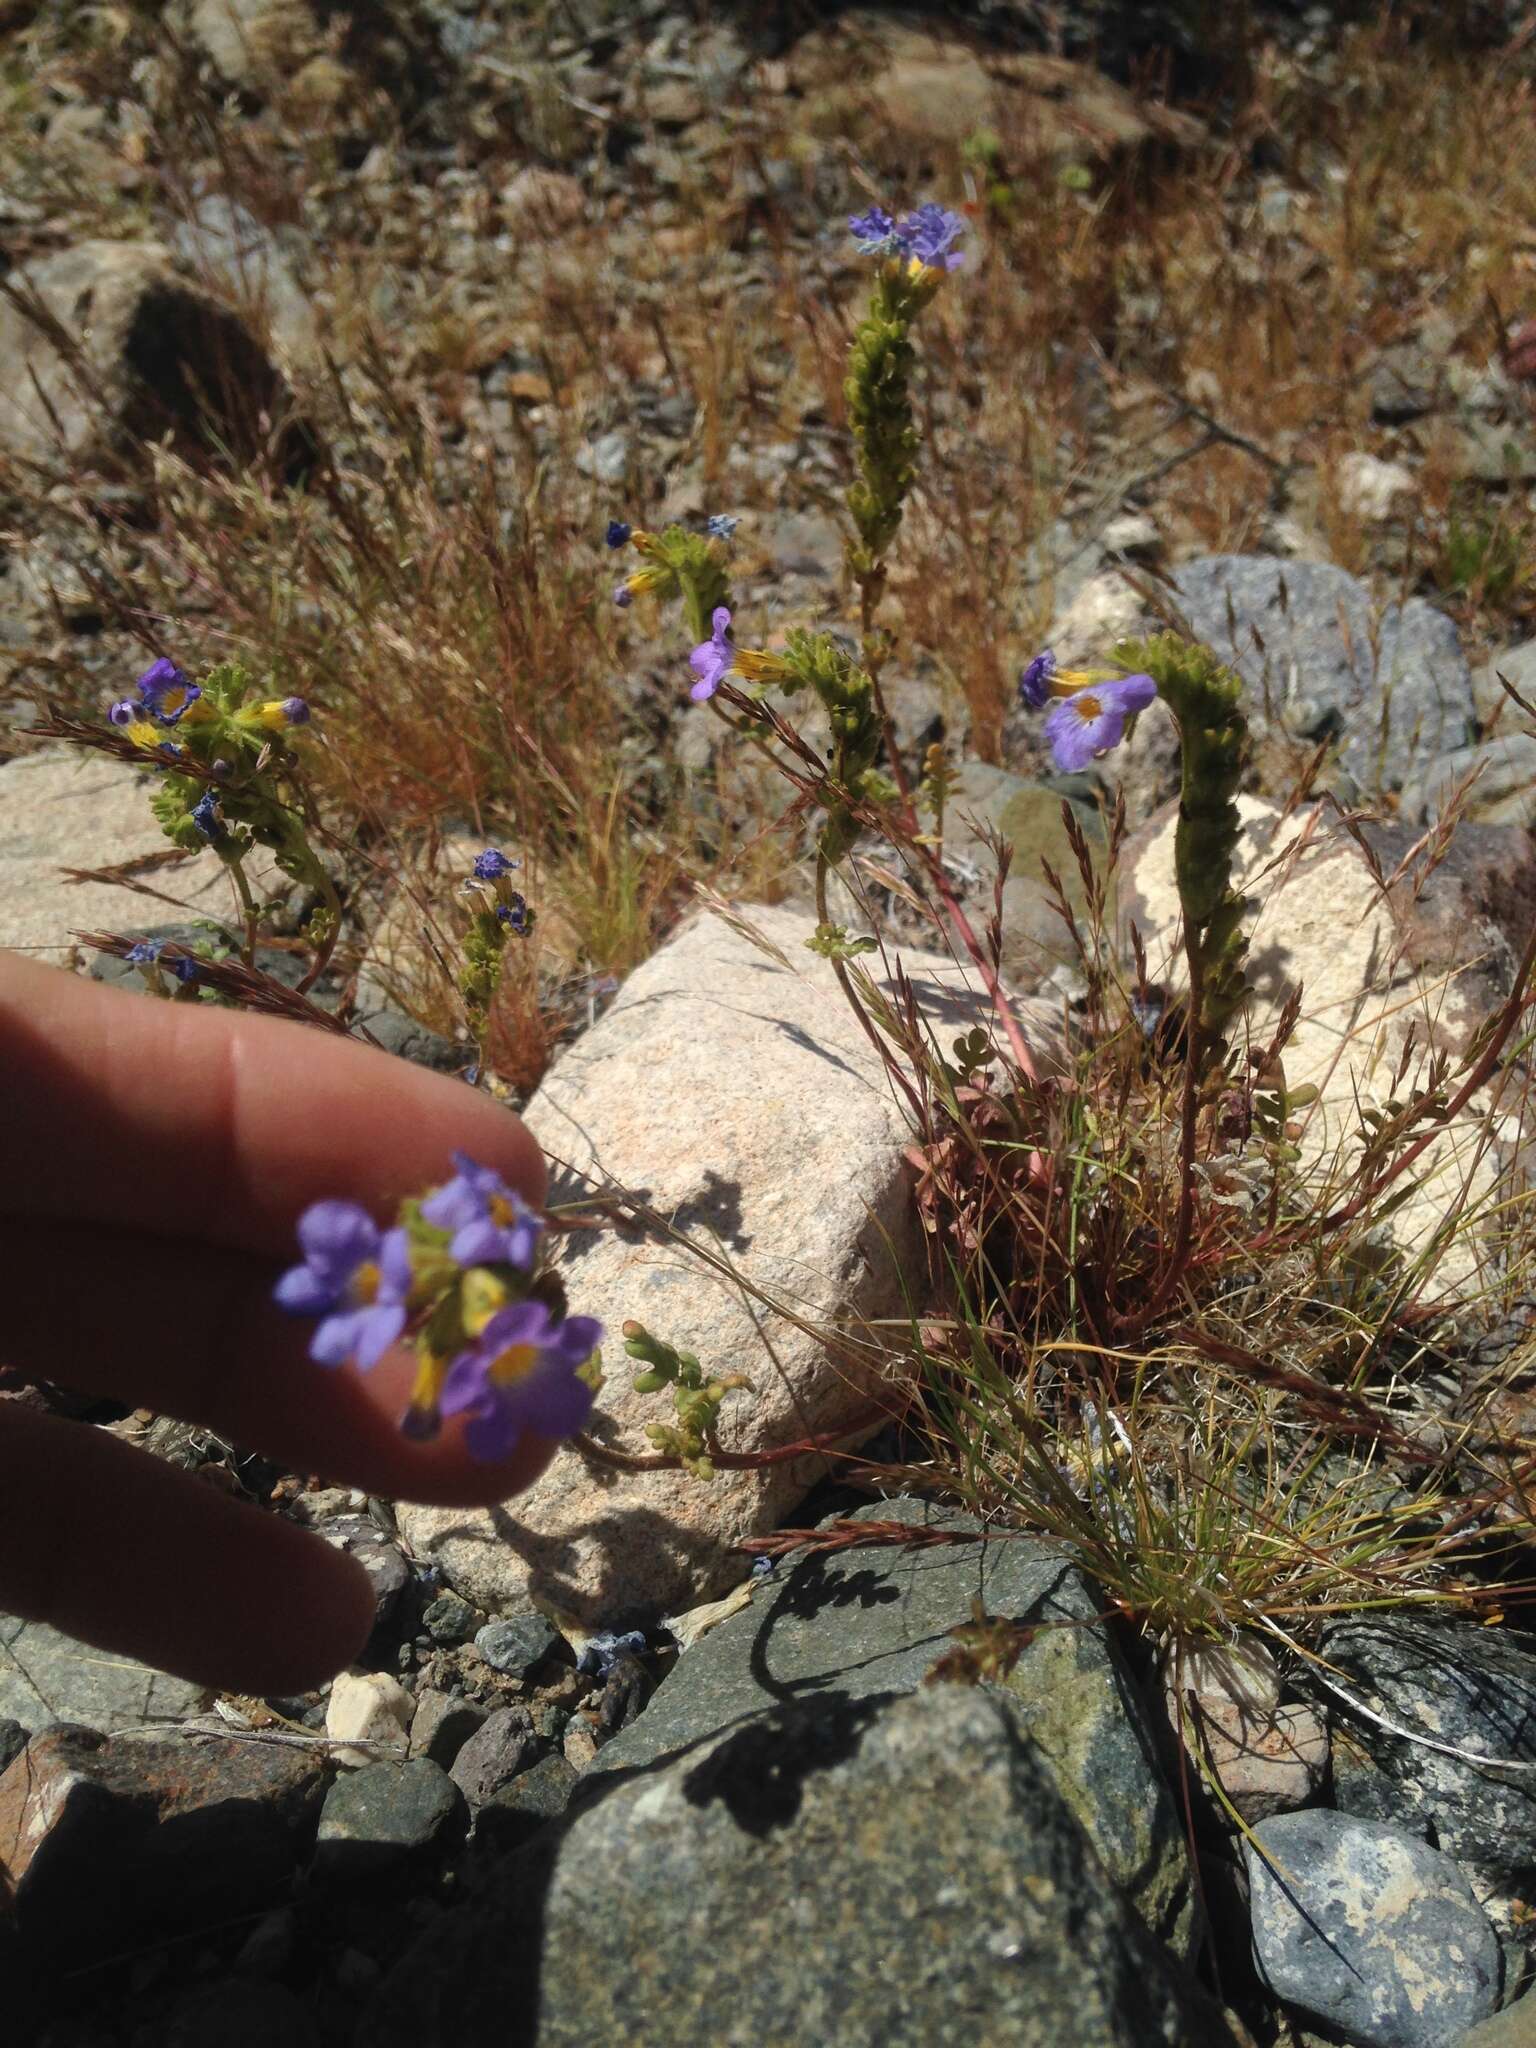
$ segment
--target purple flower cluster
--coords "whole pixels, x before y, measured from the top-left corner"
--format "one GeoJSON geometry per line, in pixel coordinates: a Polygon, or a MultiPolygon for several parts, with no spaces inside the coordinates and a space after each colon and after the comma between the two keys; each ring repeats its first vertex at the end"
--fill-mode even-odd
{"type": "Polygon", "coordinates": [[[1058,701],[1045,719],[1045,729],[1057,768],[1064,773],[1079,772],[1120,743],[1129,717],[1149,706],[1159,693],[1151,676],[1136,674],[1089,685],[1058,701]]]}
{"type": "Polygon", "coordinates": [[[318,1363],[336,1367],[352,1358],[363,1370],[372,1367],[404,1331],[412,1273],[408,1239],[403,1228],[382,1233],[358,1203],[328,1199],[311,1205],[299,1220],[297,1235],[304,1262],[285,1273],[275,1286],[274,1300],[292,1314],[321,1318],[310,1342],[310,1357],[318,1363]]]}
{"type": "Polygon", "coordinates": [[[452,1233],[449,1254],[461,1266],[507,1263],[525,1272],[531,1270],[542,1226],[534,1212],[494,1169],[481,1167],[464,1153],[454,1152],[455,1177],[423,1200],[420,1211],[427,1224],[452,1233]]]}
{"type": "MultiPolygon", "coordinates": [[[[302,1262],[281,1276],[273,1293],[278,1305],[296,1315],[318,1318],[309,1348],[310,1357],[326,1367],[352,1362],[366,1371],[405,1335],[413,1320],[430,1333],[436,1310],[471,1267],[531,1272],[542,1225],[536,1215],[494,1170],[456,1152],[454,1178],[422,1200],[418,1213],[430,1230],[451,1233],[446,1253],[413,1223],[383,1232],[357,1203],[335,1200],[313,1203],[297,1225],[302,1262]]],[[[442,1388],[433,1401],[410,1409],[403,1424],[407,1436],[428,1438],[444,1415],[466,1417],[465,1444],[472,1457],[505,1460],[526,1432],[546,1437],[568,1436],[585,1421],[595,1395],[579,1372],[602,1338],[602,1326],[591,1317],[558,1318],[545,1301],[531,1297],[507,1302],[470,1330],[456,1356],[439,1361],[442,1388]]]]}
{"type": "Polygon", "coordinates": [[[135,686],[138,695],[120,700],[111,706],[108,716],[113,725],[123,727],[147,718],[166,726],[175,725],[202,693],[173,662],[161,657],[138,677],[135,686]]]}
{"type": "MultiPolygon", "coordinates": [[[[159,965],[166,941],[162,939],[145,939],[137,942],[122,956],[126,964],[138,966],[159,965]]],[[[198,961],[184,952],[164,961],[164,966],[184,985],[198,978],[198,961]]]]}
{"type": "Polygon", "coordinates": [[[1121,742],[1129,718],[1149,706],[1159,693],[1152,677],[1140,673],[1116,677],[1099,672],[1063,670],[1052,650],[1046,649],[1032,658],[1020,675],[1018,689],[1022,704],[1036,711],[1055,699],[1044,723],[1056,768],[1063,773],[1078,773],[1121,742]]]}
{"type": "Polygon", "coordinates": [[[225,837],[225,825],[216,792],[209,788],[192,808],[190,814],[192,823],[202,837],[210,843],[216,844],[225,837]]]}
{"type": "Polygon", "coordinates": [[[477,1458],[498,1461],[508,1457],[523,1433],[563,1438],[581,1427],[593,1405],[594,1391],[576,1375],[601,1340],[602,1326],[593,1318],[576,1316],[557,1323],[545,1302],[530,1299],[507,1306],[491,1317],[474,1346],[460,1354],[449,1367],[439,1403],[444,1416],[466,1415],[465,1447],[477,1458]]]}
{"type": "Polygon", "coordinates": [[[958,214],[930,201],[897,221],[886,209],[876,205],[863,214],[850,217],[849,228],[863,253],[904,259],[922,267],[953,271],[963,263],[963,254],[952,247],[967,225],[958,214]]]}
{"type": "Polygon", "coordinates": [[[720,606],[712,614],[712,638],[694,647],[690,655],[690,665],[697,679],[690,689],[690,698],[696,702],[702,702],[713,696],[733,666],[735,659],[735,649],[725,636],[733,617],[728,607],[720,606]]]}
{"type": "Polygon", "coordinates": [[[608,522],[605,533],[605,543],[609,549],[617,550],[627,544],[630,539],[633,530],[630,524],[613,518],[608,522]]]}

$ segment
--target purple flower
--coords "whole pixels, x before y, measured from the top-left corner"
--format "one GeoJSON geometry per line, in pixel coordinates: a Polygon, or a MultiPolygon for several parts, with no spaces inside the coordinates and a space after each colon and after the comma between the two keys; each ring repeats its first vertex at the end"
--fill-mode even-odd
{"type": "Polygon", "coordinates": [[[859,244],[861,253],[868,254],[894,253],[897,247],[896,222],[887,211],[878,205],[871,207],[865,214],[848,217],[849,230],[859,244]]]}
{"type": "Polygon", "coordinates": [[[184,672],[166,658],[160,658],[138,677],[136,686],[143,706],[158,722],[169,725],[177,722],[193,702],[201,696],[200,687],[189,682],[184,672]]]}
{"type": "Polygon", "coordinates": [[[192,823],[203,837],[211,843],[218,843],[225,835],[225,829],[216,794],[213,790],[208,789],[192,809],[190,814],[192,823]]]}
{"type": "Polygon", "coordinates": [[[131,698],[116,701],[110,708],[107,718],[111,724],[118,727],[128,726],[143,715],[143,706],[131,698]]]}
{"type": "Polygon", "coordinates": [[[407,1318],[407,1301],[412,1279],[408,1239],[402,1229],[382,1233],[359,1204],[340,1200],[325,1200],[311,1205],[300,1218],[297,1233],[304,1262],[282,1275],[274,1290],[274,1300],[291,1314],[322,1317],[310,1342],[309,1356],[318,1363],[334,1367],[354,1358],[360,1368],[369,1369],[400,1336],[407,1318]]]}
{"type": "Polygon", "coordinates": [[[694,702],[702,702],[713,696],[734,663],[735,650],[725,637],[733,615],[727,607],[719,606],[712,613],[712,638],[695,646],[690,655],[690,664],[698,680],[692,685],[689,695],[694,702]]]}
{"type": "MultiPolygon", "coordinates": [[[[166,942],[162,939],[145,939],[135,943],[123,957],[127,965],[146,966],[159,964],[166,942]]],[[[196,959],[182,952],[163,963],[183,985],[196,979],[199,971],[196,959]]]]}
{"type": "Polygon", "coordinates": [[[896,232],[904,253],[923,266],[952,271],[963,263],[963,255],[949,247],[965,230],[966,223],[959,215],[930,201],[901,221],[896,232]]]}
{"type": "Polygon", "coordinates": [[[608,547],[615,550],[624,546],[631,539],[632,527],[627,523],[615,519],[608,522],[605,534],[605,542],[608,547]]]}
{"type": "Polygon", "coordinates": [[[472,1456],[493,1462],[506,1458],[527,1431],[551,1438],[569,1435],[583,1424],[594,1402],[594,1391],[576,1375],[602,1337],[602,1325],[590,1317],[572,1317],[557,1325],[544,1302],[529,1299],[503,1308],[490,1318],[476,1344],[453,1360],[443,1384],[440,1406],[445,1417],[463,1413],[470,1417],[464,1440],[472,1456]]]}
{"type": "Polygon", "coordinates": [[[542,1226],[536,1215],[493,1169],[480,1166],[461,1151],[453,1154],[456,1177],[429,1195],[421,1204],[421,1215],[431,1226],[451,1232],[450,1256],[462,1266],[505,1263],[525,1271],[531,1268],[542,1226]]]}
{"type": "Polygon", "coordinates": [[[508,902],[498,906],[495,913],[496,919],[520,936],[525,935],[531,926],[526,901],[520,892],[512,891],[508,902]]]}
{"type": "Polygon", "coordinates": [[[634,594],[629,588],[627,583],[621,583],[615,586],[613,593],[613,601],[616,607],[626,609],[632,605],[634,594]]]}
{"type": "Polygon", "coordinates": [[[1044,728],[1059,772],[1076,773],[1121,742],[1127,717],[1149,705],[1157,695],[1157,686],[1149,675],[1136,674],[1091,685],[1059,700],[1047,717],[1044,728]]]}
{"type": "Polygon", "coordinates": [[[1056,657],[1051,649],[1045,649],[1030,660],[1020,675],[1018,689],[1021,702],[1028,708],[1037,710],[1043,708],[1050,696],[1049,684],[1057,669],[1056,657]]]}
{"type": "Polygon", "coordinates": [[[740,523],[738,517],[724,514],[712,514],[705,520],[705,530],[710,537],[726,541],[731,539],[740,523]]]}
{"type": "Polygon", "coordinates": [[[475,878],[485,881],[494,881],[518,869],[521,865],[520,860],[506,856],[496,849],[487,849],[476,857],[472,871],[475,878]]]}
{"type": "Polygon", "coordinates": [[[287,725],[301,725],[309,722],[311,715],[310,706],[306,700],[297,696],[291,696],[281,701],[281,716],[287,725]]]}
{"type": "Polygon", "coordinates": [[[929,201],[897,222],[883,207],[875,206],[863,215],[850,217],[849,227],[864,254],[904,258],[918,265],[952,271],[961,265],[964,257],[950,246],[965,230],[966,223],[957,213],[929,201]]]}

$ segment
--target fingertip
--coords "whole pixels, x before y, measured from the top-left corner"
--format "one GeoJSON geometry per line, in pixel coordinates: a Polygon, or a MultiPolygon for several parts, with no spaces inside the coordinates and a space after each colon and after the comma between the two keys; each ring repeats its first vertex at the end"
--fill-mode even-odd
{"type": "MultiPolygon", "coordinates": [[[[270,1623],[265,1634],[241,1646],[239,1653],[240,1690],[263,1696],[299,1695],[320,1688],[359,1660],[377,1622],[377,1603],[371,1579],[359,1561],[319,1537],[281,1523],[272,1524],[279,1545],[297,1539],[288,1559],[290,1599],[269,1604],[270,1623]]],[[[216,1645],[210,1654],[209,1670],[215,1669],[220,1653],[216,1645]]],[[[271,1564],[280,1562],[275,1544],[271,1564]]],[[[213,1676],[210,1683],[232,1683],[213,1676]]]]}

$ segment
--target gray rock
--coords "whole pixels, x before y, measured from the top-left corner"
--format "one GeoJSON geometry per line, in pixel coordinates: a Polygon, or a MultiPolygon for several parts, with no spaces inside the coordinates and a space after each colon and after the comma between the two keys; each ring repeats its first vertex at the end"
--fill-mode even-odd
{"type": "Polygon", "coordinates": [[[1468,416],[1457,423],[1453,434],[1459,449],[1459,467],[1464,478],[1495,485],[1516,485],[1536,478],[1536,444],[1524,429],[1505,420],[1468,416]]]}
{"type": "Polygon", "coordinates": [[[1361,2048],[1446,2048],[1497,2006],[1500,1978],[1500,1945],[1465,1876],[1450,1857],[1390,1826],[1318,1809],[1267,1818],[1253,1829],[1253,1839],[1265,1853],[1245,1842],[1256,1958],[1265,1981],[1282,2001],[1340,2030],[1361,2048]]]}
{"type": "Polygon", "coordinates": [[[422,1616],[422,1626],[434,1642],[448,1647],[471,1640],[480,1624],[477,1612],[457,1595],[450,1592],[438,1596],[427,1605],[422,1616]]]}
{"type": "Polygon", "coordinates": [[[268,334],[287,358],[305,358],[313,353],[316,338],[313,302],[299,281],[294,260],[304,240],[291,230],[268,228],[243,206],[220,192],[200,197],[189,217],[174,224],[170,246],[187,268],[223,296],[233,300],[258,331],[268,334]]]}
{"type": "Polygon", "coordinates": [[[253,93],[267,86],[274,74],[291,74],[323,48],[323,34],[314,8],[305,0],[187,0],[180,12],[186,29],[225,80],[253,93]]]}
{"type": "Polygon", "coordinates": [[[575,466],[579,473],[598,482],[616,484],[623,481],[627,473],[630,456],[629,435],[616,428],[595,438],[578,451],[575,458],[575,466]]]}
{"type": "Polygon", "coordinates": [[[426,1757],[450,1771],[464,1746],[487,1721],[490,1710],[477,1701],[428,1688],[418,1695],[409,1735],[409,1753],[412,1758],[426,1757]]]}
{"type": "Polygon", "coordinates": [[[314,1865],[317,1876],[336,1883],[394,1878],[462,1837],[467,1830],[468,1810],[462,1790],[438,1763],[424,1757],[401,1764],[381,1763],[340,1775],[327,1794],[320,1818],[314,1865]]]}
{"type": "Polygon", "coordinates": [[[1255,709],[1271,705],[1289,731],[1306,740],[1337,737],[1343,764],[1366,791],[1399,788],[1423,764],[1472,740],[1474,720],[1470,673],[1453,622],[1419,598],[1378,606],[1366,586],[1334,565],[1257,556],[1216,556],[1189,562],[1176,573],[1177,598],[1196,635],[1238,668],[1254,692],[1255,709]]]}
{"type": "Polygon", "coordinates": [[[209,1703],[209,1689],[155,1670],[123,1655],[107,1656],[97,1648],[77,1642],[45,1624],[0,1615],[0,1713],[37,1731],[62,1722],[114,1733],[150,1724],[186,1719],[203,1711],[209,1703]]]}
{"type": "MultiPolygon", "coordinates": [[[[588,1775],[646,1766],[692,1752],[704,1739],[742,1729],[779,1701],[819,1696],[855,1700],[916,1690],[939,1657],[955,1646],[949,1631],[968,1620],[978,1596],[991,1616],[1019,1622],[1046,1622],[1020,1657],[1007,1683],[1008,1694],[1065,1799],[1115,1878],[1160,1938],[1183,1950],[1193,1926],[1192,1881],[1180,1817],[1152,1757],[1152,1741],[1133,1681],[1104,1629],[1088,1626],[1104,1607],[1076,1567],[1035,1539],[1010,1538],[905,1551],[891,1546],[846,1550],[786,1563],[754,1592],[751,1604],[709,1631],[677,1661],[642,1716],[601,1749],[588,1775]]],[[[924,1502],[898,1499],[875,1503],[852,1518],[976,1529],[966,1516],[941,1516],[924,1502]]]]}
{"type": "Polygon", "coordinates": [[[518,1704],[495,1709],[461,1748],[450,1771],[454,1781],[475,1809],[479,1807],[526,1766],[538,1744],[527,1709],[518,1704]]]}
{"type": "Polygon", "coordinates": [[[12,1895],[19,1931],[33,1952],[66,1950],[74,1967],[142,1940],[162,1939],[259,1909],[284,1893],[313,1830],[327,1769],[322,1751],[207,1734],[161,1737],[136,1732],[107,1736],[79,1727],[57,1726],[36,1737],[0,1779],[0,1879],[12,1895]]]}
{"type": "Polygon", "coordinates": [[[954,794],[946,811],[945,854],[973,866],[980,883],[972,895],[990,909],[996,866],[983,841],[988,828],[1014,848],[1002,901],[1003,933],[1002,964],[1011,987],[1034,989],[1059,964],[1077,957],[1045,880],[1042,862],[1048,862],[1062,878],[1074,911],[1082,911],[1086,897],[1081,875],[1061,818],[1063,801],[1068,801],[1092,851],[1102,852],[1107,841],[1099,806],[1076,793],[1070,780],[1061,786],[1029,779],[979,761],[966,760],[956,772],[954,794]]]}
{"type": "Polygon", "coordinates": [[[462,1074],[471,1061],[471,1049],[426,1026],[386,998],[373,984],[365,980],[359,982],[357,1005],[350,1020],[355,1029],[366,1030],[383,1050],[435,1071],[455,1075],[462,1074]]]}
{"type": "Polygon", "coordinates": [[[392,1617],[411,1575],[404,1556],[381,1532],[377,1525],[366,1515],[347,1515],[333,1518],[322,1523],[321,1532],[327,1540],[356,1560],[368,1574],[375,1601],[375,1627],[382,1627],[392,1617]]]}
{"type": "Polygon", "coordinates": [[[159,2048],[205,2048],[216,2041],[221,2048],[316,2048],[320,2038],[314,2017],[302,1999],[283,1985],[259,1982],[244,1976],[230,1976],[190,1987],[178,1995],[154,2036],[159,2048]]]}
{"type": "Polygon", "coordinates": [[[1528,1991],[1510,2006],[1478,2024],[1458,2040],[1457,2048],[1536,2048],[1536,1995],[1528,1991]]]}
{"type": "Polygon", "coordinates": [[[391,1975],[356,2036],[376,2048],[418,2048],[422,2040],[504,2040],[510,2014],[529,2015],[524,2039],[541,2048],[580,2048],[609,2039],[649,2048],[707,2042],[733,2048],[792,2039],[855,2048],[946,2048],[1002,2041],[1019,2048],[1231,2048],[1221,2016],[1181,1974],[1120,1895],[1002,1697],[941,1685],[897,1701],[829,1698],[784,1706],[662,1768],[614,1786],[518,1856],[391,1975]]]}
{"type": "Polygon", "coordinates": [[[476,1821],[476,1840],[507,1851],[520,1845],[547,1822],[562,1815],[581,1776],[562,1754],[549,1754],[499,1788],[480,1809],[476,1821]]]}
{"type": "MultiPolygon", "coordinates": [[[[40,318],[28,318],[13,302],[0,306],[0,360],[7,368],[0,394],[0,451],[24,460],[113,466],[142,443],[169,437],[179,452],[191,456],[217,445],[236,460],[257,461],[289,405],[286,385],[242,320],[203,288],[178,275],[169,250],[157,243],[92,239],[43,257],[12,272],[8,282],[39,310],[40,318]]],[[[302,436],[290,425],[278,463],[284,472],[303,455],[302,436]]]]}
{"type": "MultiPolygon", "coordinates": [[[[69,883],[61,874],[64,868],[99,870],[165,853],[168,843],[148,808],[154,780],[133,765],[103,756],[49,748],[0,763],[0,943],[54,964],[69,964],[76,950],[69,934],[78,930],[139,930],[147,900],[108,882],[69,883]]],[[[174,869],[176,893],[199,910],[224,912],[228,904],[228,885],[221,863],[210,859],[174,869]]]]}
{"type": "Polygon", "coordinates": [[[1498,717],[1500,734],[1517,731],[1522,713],[1497,680],[1501,675],[1529,702],[1536,701],[1536,638],[1502,651],[1473,672],[1472,685],[1477,716],[1485,729],[1498,717]]]}
{"type": "Polygon", "coordinates": [[[1509,1630],[1387,1617],[1346,1621],[1325,1632],[1321,1653],[1367,1707],[1430,1741],[1507,1762],[1514,1768],[1478,1765],[1391,1734],[1376,1722],[1338,1709],[1349,1738],[1334,1744],[1335,1797],[1342,1810],[1390,1821],[1425,1836],[1468,1867],[1532,1884],[1536,1877],[1536,1643],[1509,1630]],[[1355,1757],[1362,1751],[1375,1767],[1361,1768],[1355,1757]]]}
{"type": "Polygon", "coordinates": [[[11,1718],[0,1718],[0,1773],[1,1775],[25,1748],[30,1738],[29,1730],[18,1721],[11,1718]]]}
{"type": "Polygon", "coordinates": [[[539,1666],[563,1640],[550,1622],[536,1611],[491,1621],[474,1635],[475,1648],[493,1669],[505,1676],[524,1678],[539,1666]]]}
{"type": "Polygon", "coordinates": [[[1511,823],[1528,827],[1536,818],[1536,735],[1515,730],[1450,752],[1425,767],[1425,771],[1402,790],[1401,814],[1413,822],[1426,823],[1440,816],[1458,785],[1475,772],[1476,777],[1463,798],[1462,815],[1492,823],[1511,823]]]}
{"type": "Polygon", "coordinates": [[[1446,377],[1443,357],[1436,354],[1420,339],[1412,338],[1383,349],[1373,364],[1368,385],[1373,418],[1384,424],[1401,424],[1435,410],[1446,396],[1446,377]]]}

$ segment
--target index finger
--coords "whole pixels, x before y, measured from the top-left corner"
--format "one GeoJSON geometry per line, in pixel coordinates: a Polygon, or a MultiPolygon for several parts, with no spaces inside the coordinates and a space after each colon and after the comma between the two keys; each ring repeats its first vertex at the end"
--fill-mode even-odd
{"type": "Polygon", "coordinates": [[[495,1170],[535,1206],[546,1188],[543,1155],[519,1117],[476,1090],[378,1051],[309,1027],[206,1005],[154,1001],[0,951],[0,1101],[4,1104],[5,1172],[0,1175],[0,1213],[115,1224],[283,1257],[292,1252],[295,1219],[314,1200],[344,1196],[389,1222],[400,1200],[446,1178],[456,1148],[495,1170]]]}

